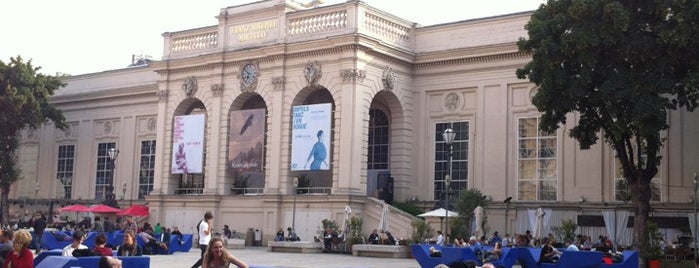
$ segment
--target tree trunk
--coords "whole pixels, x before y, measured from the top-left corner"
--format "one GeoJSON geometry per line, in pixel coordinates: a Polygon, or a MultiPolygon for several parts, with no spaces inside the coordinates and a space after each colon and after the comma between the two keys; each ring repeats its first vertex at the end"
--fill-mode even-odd
{"type": "Polygon", "coordinates": [[[649,217],[651,192],[650,181],[643,178],[638,178],[634,181],[629,183],[630,192],[631,191],[634,213],[633,247],[638,250],[643,246],[649,246],[649,237],[647,232],[645,232],[645,227],[649,217]]]}
{"type": "Polygon", "coordinates": [[[0,186],[0,200],[2,213],[1,218],[2,216],[2,226],[7,226],[9,223],[9,197],[8,197],[10,190],[10,185],[0,186]]]}

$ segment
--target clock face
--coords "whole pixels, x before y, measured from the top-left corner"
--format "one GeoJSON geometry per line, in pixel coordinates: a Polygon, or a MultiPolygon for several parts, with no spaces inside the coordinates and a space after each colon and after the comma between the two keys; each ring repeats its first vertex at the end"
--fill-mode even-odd
{"type": "Polygon", "coordinates": [[[246,64],[243,68],[241,76],[244,83],[249,84],[250,84],[255,81],[257,73],[257,67],[252,64],[246,64]]]}

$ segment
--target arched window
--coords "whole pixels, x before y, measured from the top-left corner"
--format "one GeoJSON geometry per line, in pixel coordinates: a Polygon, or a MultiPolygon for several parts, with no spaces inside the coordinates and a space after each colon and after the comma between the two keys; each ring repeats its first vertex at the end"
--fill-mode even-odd
{"type": "Polygon", "coordinates": [[[389,168],[389,122],[386,113],[379,109],[370,109],[369,113],[370,117],[369,123],[368,146],[367,170],[385,170],[389,168]]]}

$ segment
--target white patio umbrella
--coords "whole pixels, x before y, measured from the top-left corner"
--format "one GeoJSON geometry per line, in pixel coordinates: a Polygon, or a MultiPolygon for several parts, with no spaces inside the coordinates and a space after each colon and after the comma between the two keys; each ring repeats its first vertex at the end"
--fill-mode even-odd
{"type": "Polygon", "coordinates": [[[347,205],[344,210],[345,214],[342,224],[342,228],[341,230],[345,235],[342,237],[346,238],[346,237],[349,233],[349,221],[350,217],[349,216],[351,212],[351,207],[348,205],[347,205]]]}
{"type": "Polygon", "coordinates": [[[383,233],[387,231],[389,231],[388,228],[389,225],[388,220],[389,209],[388,205],[384,202],[383,205],[382,215],[381,216],[378,227],[379,232],[383,233]]]}
{"type": "Polygon", "coordinates": [[[477,206],[474,210],[475,222],[476,226],[475,227],[474,235],[477,237],[484,235],[482,227],[483,223],[484,214],[484,210],[481,206],[477,206]]]}
{"type": "Polygon", "coordinates": [[[444,208],[439,208],[419,215],[417,216],[425,218],[428,217],[433,217],[444,218],[446,214],[449,217],[457,217],[458,215],[458,213],[453,211],[448,211],[448,215],[444,208]]]}
{"type": "Polygon", "coordinates": [[[544,224],[544,215],[546,214],[543,209],[540,207],[536,210],[535,217],[536,215],[535,222],[535,226],[532,235],[535,238],[539,238],[543,236],[544,224]]]}

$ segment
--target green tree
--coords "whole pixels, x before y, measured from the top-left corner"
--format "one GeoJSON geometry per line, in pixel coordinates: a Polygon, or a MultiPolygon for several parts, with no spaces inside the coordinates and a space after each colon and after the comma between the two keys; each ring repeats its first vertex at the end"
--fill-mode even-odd
{"type": "Polygon", "coordinates": [[[629,188],[634,206],[634,243],[636,247],[649,244],[647,232],[643,232],[650,208],[651,189],[650,182],[658,171],[659,151],[663,143],[660,132],[669,128],[667,121],[669,110],[684,108],[692,112],[697,106],[699,70],[699,41],[696,37],[699,33],[699,0],[673,0],[667,1],[633,0],[620,1],[606,0],[589,1],[569,0],[550,0],[535,11],[526,27],[529,37],[518,42],[519,51],[532,53],[532,60],[516,72],[519,79],[527,78],[539,87],[532,102],[542,114],[539,128],[543,131],[555,131],[569,119],[577,118],[577,122],[568,134],[579,142],[581,149],[588,149],[599,140],[599,134],[615,150],[629,188]]]}
{"type": "MultiPolygon", "coordinates": [[[[488,203],[483,194],[477,189],[469,189],[461,192],[456,202],[455,207],[459,215],[455,219],[450,222],[450,234],[452,234],[452,238],[460,237],[467,240],[472,234],[471,223],[474,219],[474,211],[476,207],[481,206],[486,211],[488,203]]],[[[487,217],[485,214],[484,216],[482,229],[487,230],[487,217]]]]}
{"type": "Polygon", "coordinates": [[[20,131],[25,128],[36,129],[48,120],[53,121],[58,128],[63,129],[67,126],[61,111],[50,103],[49,99],[55,91],[65,85],[61,82],[61,77],[46,75],[39,73],[40,68],[33,66],[31,60],[24,62],[19,56],[11,59],[9,63],[0,62],[0,192],[2,203],[2,224],[8,224],[8,196],[11,185],[21,178],[19,169],[16,160],[16,151],[19,146],[20,131]]]}

